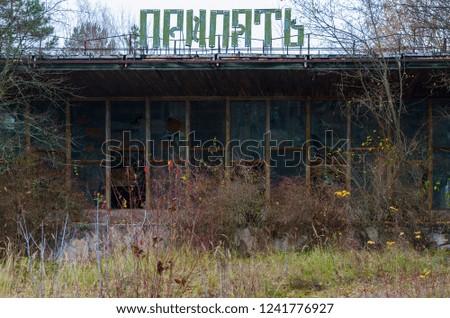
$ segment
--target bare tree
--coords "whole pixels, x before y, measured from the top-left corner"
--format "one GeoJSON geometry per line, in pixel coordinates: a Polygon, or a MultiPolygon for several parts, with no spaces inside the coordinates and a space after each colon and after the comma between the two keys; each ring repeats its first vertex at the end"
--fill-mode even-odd
{"type": "Polygon", "coordinates": [[[382,0],[353,1],[350,3],[346,1],[325,1],[308,0],[304,1],[293,1],[298,4],[299,15],[303,17],[314,38],[342,52],[349,57],[354,57],[355,67],[348,71],[342,71],[341,93],[348,99],[352,99],[359,108],[371,114],[383,133],[383,137],[392,136],[393,143],[402,142],[401,127],[401,115],[405,111],[403,98],[404,98],[405,71],[402,57],[391,43],[389,39],[398,35],[385,32],[389,18],[385,13],[382,0]]]}
{"type": "Polygon", "coordinates": [[[415,30],[412,26],[406,26],[398,10],[406,10],[405,6],[396,4],[388,0],[334,1],[328,0],[294,0],[300,16],[315,40],[342,53],[353,62],[353,67],[338,71],[341,76],[340,91],[342,95],[350,104],[351,118],[363,117],[366,124],[375,123],[376,129],[369,133],[362,146],[366,149],[365,163],[361,174],[354,174],[355,192],[360,192],[362,200],[356,200],[356,208],[359,212],[362,220],[382,224],[387,221],[398,221],[403,220],[402,224],[415,224],[425,209],[425,188],[431,186],[422,179],[427,180],[423,167],[428,165],[424,163],[412,167],[409,160],[412,154],[422,147],[424,140],[417,133],[415,137],[406,136],[402,123],[408,111],[405,100],[406,89],[411,80],[409,70],[405,67],[402,44],[405,37],[404,32],[415,30]],[[394,220],[390,208],[399,210],[398,217],[394,220]]]}
{"type": "Polygon", "coordinates": [[[58,8],[60,2],[48,3],[44,5],[40,0],[0,0],[3,10],[0,11],[0,52],[1,56],[0,63],[0,117],[3,121],[1,126],[3,131],[0,148],[3,154],[2,159],[5,160],[5,152],[24,144],[26,133],[35,133],[35,137],[48,143],[52,138],[46,139],[54,134],[48,133],[47,128],[53,130],[55,126],[49,126],[48,117],[31,115],[30,108],[33,100],[37,98],[50,100],[58,103],[67,91],[62,84],[62,77],[54,75],[50,76],[45,72],[35,68],[34,61],[44,47],[49,47],[55,44],[51,16],[58,8]]]}
{"type": "Polygon", "coordinates": [[[413,0],[393,1],[386,1],[385,9],[393,22],[391,24],[396,25],[396,30],[403,35],[402,41],[413,47],[417,47],[421,50],[426,50],[447,51],[447,40],[450,35],[450,22],[448,18],[450,15],[450,6],[447,0],[413,0]]]}
{"type": "Polygon", "coordinates": [[[65,42],[66,50],[73,53],[92,54],[100,55],[103,54],[131,54],[136,52],[138,45],[139,30],[135,21],[131,18],[131,14],[125,9],[120,10],[120,12],[112,12],[106,5],[96,4],[94,5],[87,0],[79,0],[77,4],[78,8],[72,12],[73,19],[72,24],[75,25],[69,34],[65,42]]]}
{"type": "Polygon", "coordinates": [[[71,52],[81,53],[91,55],[89,54],[93,54],[104,55],[114,50],[116,45],[114,39],[110,38],[108,31],[98,24],[99,23],[87,21],[78,26],[73,29],[73,32],[70,37],[65,44],[66,48],[71,52]]]}
{"type": "Polygon", "coordinates": [[[64,194],[64,164],[60,150],[65,143],[64,134],[65,123],[57,119],[56,112],[62,113],[65,106],[65,98],[70,91],[64,82],[63,76],[55,72],[51,74],[36,67],[35,61],[44,50],[55,44],[53,18],[58,11],[61,1],[19,0],[0,0],[0,71],[0,179],[2,186],[0,193],[0,220],[4,226],[1,236],[13,234],[14,228],[20,222],[17,218],[24,210],[30,224],[38,225],[55,220],[52,216],[58,217],[70,208],[64,194]],[[45,148],[45,151],[39,151],[38,147],[45,148]]]}

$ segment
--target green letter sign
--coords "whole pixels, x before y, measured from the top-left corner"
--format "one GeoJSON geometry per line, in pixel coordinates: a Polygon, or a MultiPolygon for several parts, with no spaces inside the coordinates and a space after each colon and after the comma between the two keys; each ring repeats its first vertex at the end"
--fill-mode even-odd
{"type": "Polygon", "coordinates": [[[193,15],[193,10],[187,10],[187,24],[186,41],[186,45],[190,47],[192,46],[192,42],[194,41],[199,43],[199,47],[206,47],[206,10],[200,10],[200,17],[193,15]]]}
{"type": "Polygon", "coordinates": [[[230,11],[226,10],[212,10],[211,12],[210,21],[210,25],[209,44],[210,48],[214,48],[215,46],[215,42],[217,22],[217,15],[223,15],[223,33],[222,46],[224,47],[228,47],[229,45],[230,20],[230,11]]]}
{"type": "Polygon", "coordinates": [[[147,15],[149,14],[153,14],[153,48],[156,48],[155,49],[160,47],[160,10],[141,10],[140,19],[140,42],[142,47],[144,48],[148,48],[147,39],[147,15]]]}
{"type": "Polygon", "coordinates": [[[264,45],[267,46],[271,46],[272,42],[272,14],[275,14],[275,20],[281,20],[282,16],[282,12],[281,9],[259,9],[255,10],[255,24],[258,25],[261,23],[261,15],[264,14],[265,16],[265,28],[264,45]]]}
{"type": "Polygon", "coordinates": [[[163,40],[163,46],[167,48],[169,47],[169,45],[170,41],[169,36],[173,38],[175,37],[175,36],[174,32],[178,31],[182,32],[183,30],[183,25],[184,11],[182,10],[164,10],[164,19],[163,40]],[[176,14],[177,16],[177,23],[176,27],[170,27],[170,18],[172,14],[176,14]]]}
{"type": "Polygon", "coordinates": [[[252,10],[246,9],[234,9],[232,12],[232,27],[234,30],[232,34],[232,47],[238,47],[238,39],[241,35],[245,34],[245,47],[251,47],[252,23],[252,10]],[[239,14],[245,14],[245,25],[239,23],[239,14]]]}
{"type": "MultiPolygon", "coordinates": [[[[222,46],[228,48],[231,34],[231,47],[239,47],[239,40],[244,36],[245,47],[251,47],[252,43],[252,25],[261,25],[262,16],[264,16],[264,46],[272,46],[273,20],[278,21],[282,20],[282,9],[256,9],[253,11],[250,9],[233,9],[231,18],[229,10],[211,10],[209,16],[209,48],[216,48],[217,27],[218,25],[217,16],[221,15],[223,18],[222,46]],[[230,30],[230,17],[231,19],[231,33],[230,30]]],[[[194,15],[193,10],[187,10],[186,15],[186,23],[184,23],[184,10],[164,10],[163,32],[162,33],[163,41],[162,45],[166,48],[170,47],[170,38],[175,38],[175,32],[181,32],[185,37],[183,37],[186,46],[191,47],[195,41],[200,48],[205,48],[206,44],[207,14],[206,10],[200,10],[198,16],[194,15]],[[176,26],[171,24],[173,14],[176,15],[176,26]]],[[[140,43],[143,49],[148,49],[148,36],[147,32],[148,24],[148,15],[153,15],[152,24],[153,22],[152,49],[158,49],[161,47],[160,38],[160,23],[161,15],[160,10],[141,10],[140,17],[140,43]]],[[[297,25],[296,20],[292,18],[292,10],[287,7],[284,11],[284,38],[283,45],[287,47],[303,46],[304,38],[304,25],[297,25]],[[291,37],[295,37],[294,41],[291,37]]]]}
{"type": "Polygon", "coordinates": [[[302,25],[296,25],[296,20],[291,20],[291,9],[286,9],[285,12],[284,34],[284,38],[285,46],[291,47],[294,46],[303,46],[304,42],[304,26],[302,25]],[[293,29],[297,31],[297,41],[292,43],[291,39],[291,29],[293,29]]]}

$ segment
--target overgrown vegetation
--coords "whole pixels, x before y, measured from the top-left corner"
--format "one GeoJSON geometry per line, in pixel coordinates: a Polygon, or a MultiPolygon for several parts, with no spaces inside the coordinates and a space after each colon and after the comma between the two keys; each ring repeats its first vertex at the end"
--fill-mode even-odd
{"type": "MultiPolygon", "coordinates": [[[[311,32],[317,36],[317,40],[343,52],[349,57],[355,58],[355,67],[347,70],[339,71],[342,98],[347,101],[342,113],[353,122],[363,122],[365,134],[362,144],[351,145],[360,148],[357,152],[346,152],[352,164],[352,212],[358,223],[376,227],[380,229],[396,227],[416,227],[418,223],[428,222],[425,211],[432,209],[431,202],[425,199],[433,184],[432,176],[427,167],[433,165],[431,156],[426,154],[425,124],[413,134],[407,132],[408,116],[412,111],[411,101],[407,101],[408,91],[415,77],[405,67],[404,54],[431,51],[445,54],[447,50],[445,36],[448,32],[448,23],[439,17],[431,18],[437,14],[448,13],[448,6],[443,6],[440,0],[415,2],[382,0],[354,1],[351,5],[338,1],[300,1],[292,0],[293,5],[298,5],[299,13],[311,32]],[[373,131],[368,127],[373,125],[373,131]]],[[[444,92],[450,88],[448,81],[444,85],[421,83],[421,89],[430,96],[440,89],[444,92]]],[[[434,81],[445,83],[448,71],[444,70],[429,75],[434,81]]],[[[345,174],[345,167],[341,167],[341,173],[345,174]]],[[[427,109],[422,104],[422,111],[427,109]]]]}
{"type": "Polygon", "coordinates": [[[275,186],[273,190],[271,206],[265,212],[266,217],[265,221],[266,225],[271,231],[271,237],[277,237],[284,236],[299,244],[298,248],[324,245],[335,242],[345,233],[348,233],[351,229],[352,218],[349,203],[349,198],[350,192],[341,189],[336,185],[330,185],[323,183],[319,183],[310,188],[303,179],[298,178],[287,178],[275,186]]]}
{"type": "MultiPolygon", "coordinates": [[[[391,22],[397,12],[407,12],[413,21],[421,11],[409,12],[405,6],[398,8],[389,1],[363,1],[348,15],[331,3],[319,8],[316,1],[306,2],[302,12],[325,39],[354,57],[362,53],[368,60],[342,73],[342,94],[351,107],[343,110],[352,120],[373,121],[377,126],[361,145],[362,153],[345,153],[355,168],[362,162],[361,171],[352,171],[350,179],[343,182],[347,166],[327,165],[310,186],[302,177],[286,178],[273,185],[270,202],[264,198],[264,178],[258,167],[233,168],[228,175],[219,167],[206,166],[188,171],[170,161],[166,167],[145,172],[127,172],[128,196],[113,188],[122,209],[120,222],[114,222],[114,212],[104,210],[103,193],[89,193],[91,206],[83,206],[84,199],[67,180],[67,168],[60,153],[65,141],[64,132],[51,119],[53,114],[34,114],[31,105],[36,96],[61,105],[67,90],[60,79],[50,79],[34,68],[32,59],[21,63],[24,52],[39,47],[38,53],[53,46],[51,19],[52,10],[38,1],[0,1],[6,9],[0,13],[0,48],[5,56],[0,73],[0,118],[2,122],[0,173],[0,218],[1,230],[0,287],[3,296],[82,297],[185,297],[189,296],[252,297],[344,296],[449,297],[448,285],[450,281],[448,252],[433,249],[422,226],[429,221],[427,195],[433,185],[427,172],[431,159],[411,160],[427,142],[418,133],[412,137],[405,134],[403,121],[408,111],[404,98],[405,90],[410,82],[401,53],[388,60],[381,57],[387,52],[396,52],[402,33],[416,28],[391,22]],[[146,173],[152,173],[152,209],[142,218],[143,194],[142,183],[146,173]],[[36,144],[46,142],[48,151],[38,152],[36,144]],[[79,215],[88,208],[90,215],[83,219],[79,215]],[[85,220],[94,223],[95,230],[88,224],[76,223],[85,220]]],[[[78,53],[89,48],[98,54],[115,49],[114,37],[127,44],[129,53],[137,53],[137,28],[132,26],[130,34],[112,37],[106,31],[105,26],[87,17],[74,30],[66,45],[78,53]]],[[[420,34],[421,45],[441,46],[442,33],[433,29],[431,34],[420,34]]],[[[441,88],[448,84],[447,77],[435,73],[441,88]]],[[[428,87],[430,96],[437,87],[428,87]]],[[[416,41],[408,37],[408,47],[416,41]]]]}
{"type": "Polygon", "coordinates": [[[354,192],[346,190],[345,185],[332,181],[328,183],[318,180],[310,187],[302,177],[288,177],[271,186],[271,201],[265,201],[262,172],[248,167],[231,168],[231,180],[227,179],[223,170],[218,167],[204,167],[192,172],[188,178],[181,166],[170,166],[158,170],[154,179],[152,209],[154,213],[148,216],[152,222],[169,225],[172,235],[181,243],[189,242],[192,247],[210,250],[217,246],[223,246],[240,249],[241,235],[250,236],[250,246],[257,251],[264,250],[280,240],[290,249],[299,250],[338,245],[359,249],[367,246],[367,241],[376,238],[378,246],[404,232],[414,246],[422,248],[429,245],[425,236],[418,240],[411,234],[422,229],[431,218],[424,205],[425,200],[423,184],[407,184],[403,192],[395,193],[395,204],[382,183],[385,177],[383,168],[381,177],[375,173],[379,171],[372,166],[375,171],[370,172],[380,183],[380,192],[376,189],[356,188],[354,192]]]}
{"type": "Polygon", "coordinates": [[[155,249],[150,253],[137,255],[130,250],[116,249],[105,255],[101,265],[101,273],[104,279],[99,284],[97,263],[93,260],[80,262],[64,261],[60,264],[47,261],[41,263],[36,262],[32,268],[38,278],[31,283],[27,259],[8,250],[7,256],[0,261],[0,288],[4,297],[96,297],[100,296],[113,297],[314,297],[449,297],[450,274],[448,265],[449,253],[430,251],[419,252],[395,245],[381,251],[364,251],[329,249],[315,249],[306,253],[287,253],[267,252],[247,258],[238,257],[233,252],[219,247],[211,251],[197,251],[187,246],[174,248],[155,249]]]}
{"type": "MultiPolygon", "coordinates": [[[[65,187],[65,166],[50,154],[48,154],[48,160],[43,160],[42,154],[28,153],[21,155],[15,156],[13,160],[9,161],[6,169],[0,172],[0,183],[3,187],[0,191],[0,221],[2,225],[0,240],[4,242],[8,239],[13,241],[17,244],[23,243],[23,235],[33,237],[36,242],[40,241],[42,228],[45,232],[48,238],[57,231],[57,227],[62,225],[67,217],[72,222],[80,222],[82,211],[87,207],[84,196],[76,191],[68,191],[65,187]]],[[[0,167],[5,168],[5,164],[0,167]]]]}
{"type": "Polygon", "coordinates": [[[77,194],[71,194],[65,183],[61,150],[65,142],[64,133],[55,115],[58,108],[65,103],[65,98],[69,92],[68,87],[63,85],[64,79],[59,76],[49,76],[46,72],[34,67],[31,55],[41,55],[45,49],[50,49],[56,45],[57,40],[54,36],[54,20],[59,9],[60,1],[18,0],[1,0],[0,25],[0,118],[1,122],[0,131],[0,219],[2,223],[1,240],[15,240],[19,232],[29,239],[31,234],[35,241],[40,241],[36,232],[38,228],[52,230],[55,224],[64,220],[68,213],[74,215],[74,211],[82,209],[82,205],[75,206],[77,194]],[[48,106],[38,109],[32,105],[37,99],[48,106]],[[49,151],[38,151],[39,147],[44,147],[49,151]]]}

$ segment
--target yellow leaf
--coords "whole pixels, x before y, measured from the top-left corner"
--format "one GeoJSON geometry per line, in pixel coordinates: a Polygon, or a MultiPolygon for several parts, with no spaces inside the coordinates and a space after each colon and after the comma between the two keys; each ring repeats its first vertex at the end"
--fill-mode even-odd
{"type": "Polygon", "coordinates": [[[423,273],[419,276],[421,279],[424,279],[431,274],[431,270],[429,269],[424,269],[423,273]]]}

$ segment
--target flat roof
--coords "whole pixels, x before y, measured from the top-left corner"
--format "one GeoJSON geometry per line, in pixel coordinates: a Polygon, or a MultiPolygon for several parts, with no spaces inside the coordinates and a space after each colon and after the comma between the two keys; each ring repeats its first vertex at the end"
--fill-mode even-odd
{"type": "Polygon", "coordinates": [[[376,69],[379,62],[385,63],[390,70],[394,81],[398,73],[399,60],[408,76],[405,80],[405,97],[415,98],[432,97],[449,97],[446,88],[429,87],[434,74],[450,74],[450,54],[400,55],[390,55],[376,59],[365,56],[352,57],[337,55],[318,56],[314,55],[210,54],[207,55],[152,56],[141,55],[105,56],[98,57],[82,56],[56,56],[36,58],[32,57],[26,64],[45,71],[52,75],[64,77],[70,86],[76,88],[76,94],[83,97],[143,97],[147,96],[164,97],[190,96],[207,97],[215,96],[268,97],[284,96],[322,98],[335,98],[340,96],[340,90],[343,78],[358,69],[376,69]]]}

